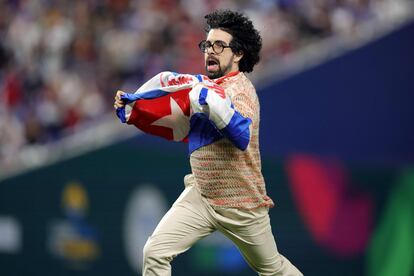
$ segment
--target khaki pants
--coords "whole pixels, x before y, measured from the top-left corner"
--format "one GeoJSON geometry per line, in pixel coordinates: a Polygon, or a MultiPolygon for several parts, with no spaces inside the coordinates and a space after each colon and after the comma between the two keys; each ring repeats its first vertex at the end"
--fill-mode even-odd
{"type": "Polygon", "coordinates": [[[259,208],[253,211],[249,211],[232,208],[212,208],[202,196],[195,186],[193,175],[187,175],[184,180],[186,187],[180,196],[162,219],[148,240],[144,248],[143,276],[164,276],[171,275],[171,262],[175,256],[186,251],[197,241],[217,230],[221,232],[235,243],[249,265],[260,275],[272,275],[295,276],[303,274],[283,256],[279,254],[271,230],[268,208],[259,208]]]}

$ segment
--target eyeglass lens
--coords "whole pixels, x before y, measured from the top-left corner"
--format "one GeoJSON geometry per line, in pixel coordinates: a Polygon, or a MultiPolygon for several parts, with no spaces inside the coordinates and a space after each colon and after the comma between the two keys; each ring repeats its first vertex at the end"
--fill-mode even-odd
{"type": "Polygon", "coordinates": [[[208,51],[206,50],[211,47],[213,48],[213,51],[217,54],[221,54],[219,53],[223,52],[224,48],[230,46],[227,46],[223,45],[223,42],[218,40],[219,41],[215,41],[213,44],[209,41],[206,41],[204,40],[200,42],[199,46],[200,50],[204,53],[208,51]]]}

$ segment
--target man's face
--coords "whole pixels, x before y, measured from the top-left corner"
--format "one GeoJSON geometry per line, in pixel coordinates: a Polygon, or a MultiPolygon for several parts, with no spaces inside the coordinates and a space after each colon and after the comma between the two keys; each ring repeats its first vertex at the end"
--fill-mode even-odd
{"type": "MultiPolygon", "coordinates": [[[[211,79],[215,79],[223,76],[231,72],[238,71],[239,69],[238,63],[241,59],[241,55],[236,55],[232,52],[231,48],[223,48],[221,53],[216,53],[213,49],[213,47],[208,47],[204,55],[205,65],[207,76],[211,79]]],[[[208,42],[212,45],[215,43],[220,43],[224,46],[229,46],[232,39],[232,35],[222,30],[218,29],[211,29],[208,34],[206,40],[208,42]]]]}

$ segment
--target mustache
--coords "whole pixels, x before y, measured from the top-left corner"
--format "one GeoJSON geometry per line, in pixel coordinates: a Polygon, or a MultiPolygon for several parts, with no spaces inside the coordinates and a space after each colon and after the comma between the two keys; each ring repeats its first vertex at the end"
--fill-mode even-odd
{"type": "Polygon", "coordinates": [[[219,64],[219,60],[215,58],[210,56],[210,57],[207,58],[205,63],[206,63],[207,66],[211,61],[217,63],[215,64],[219,64]]]}

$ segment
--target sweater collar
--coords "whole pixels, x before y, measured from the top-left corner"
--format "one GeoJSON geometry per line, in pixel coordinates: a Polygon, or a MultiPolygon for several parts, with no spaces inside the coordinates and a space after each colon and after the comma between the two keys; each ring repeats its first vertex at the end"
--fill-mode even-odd
{"type": "Polygon", "coordinates": [[[235,72],[231,72],[227,74],[226,75],[221,77],[214,80],[213,81],[217,84],[221,84],[227,81],[233,77],[236,76],[241,72],[239,71],[233,71],[235,72]]]}

